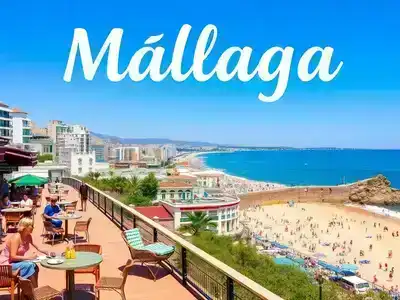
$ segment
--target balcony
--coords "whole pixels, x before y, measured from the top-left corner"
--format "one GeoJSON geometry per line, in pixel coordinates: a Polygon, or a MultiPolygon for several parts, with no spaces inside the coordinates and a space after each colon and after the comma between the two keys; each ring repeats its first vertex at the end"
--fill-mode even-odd
{"type": "MultiPolygon", "coordinates": [[[[180,299],[184,300],[195,299],[238,300],[281,299],[256,283],[194,246],[159,224],[149,219],[132,209],[93,187],[89,186],[89,200],[87,212],[79,212],[82,216],[82,220],[93,217],[90,227],[90,243],[102,244],[103,261],[100,266],[101,270],[101,276],[120,276],[120,270],[130,256],[129,252],[121,236],[121,231],[135,227],[140,229],[143,239],[149,242],[159,241],[177,246],[175,253],[168,261],[164,267],[170,271],[165,270],[159,271],[156,282],[152,280],[146,269],[139,264],[135,265],[130,272],[125,287],[126,299],[135,300],[180,299]]],[[[39,278],[39,285],[47,284],[61,290],[65,288],[65,275],[58,271],[51,270],[40,267],[39,278]]],[[[77,288],[89,289],[94,282],[94,275],[76,274],[75,279],[77,288]]],[[[78,199],[78,193],[75,189],[79,188],[81,182],[72,178],[64,178],[63,183],[75,188],[70,188],[68,200],[78,199]]],[[[40,216],[43,206],[36,215],[35,222],[34,238],[37,244],[41,244],[41,231],[43,227],[40,216]]],[[[57,252],[65,251],[66,244],[62,243],[54,246],[43,245],[44,248],[57,252]]],[[[120,299],[118,295],[112,292],[101,291],[101,299],[120,299]]],[[[70,221],[69,232],[73,230],[74,222],[70,221]]],[[[0,292],[0,299],[8,299],[1,296],[7,292],[0,292]]],[[[86,297],[78,297],[74,299],[90,299],[86,297]]]]}

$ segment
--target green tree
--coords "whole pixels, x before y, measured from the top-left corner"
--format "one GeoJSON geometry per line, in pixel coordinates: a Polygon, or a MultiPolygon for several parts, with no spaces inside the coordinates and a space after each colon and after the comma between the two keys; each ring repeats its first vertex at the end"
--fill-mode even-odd
{"type": "Polygon", "coordinates": [[[99,172],[94,172],[93,175],[94,179],[97,181],[101,175],[101,173],[99,172]]]}
{"type": "Polygon", "coordinates": [[[38,161],[42,163],[46,161],[53,161],[53,155],[51,154],[43,154],[38,156],[38,161]]]}
{"type": "Polygon", "coordinates": [[[134,176],[132,177],[126,181],[126,185],[125,189],[129,196],[133,196],[137,195],[140,190],[140,181],[137,176],[134,176]]]}
{"type": "Polygon", "coordinates": [[[211,227],[216,229],[217,225],[217,224],[213,222],[211,217],[209,217],[206,213],[202,212],[196,212],[192,213],[188,213],[187,217],[191,223],[186,225],[181,226],[180,230],[188,232],[192,234],[192,235],[196,235],[205,230],[211,227]]]}
{"type": "Polygon", "coordinates": [[[128,196],[127,200],[128,204],[132,204],[136,206],[150,206],[152,205],[152,201],[150,198],[143,196],[140,192],[135,195],[132,195],[128,196]]]}
{"type": "Polygon", "coordinates": [[[158,186],[159,188],[159,183],[157,179],[154,174],[155,173],[150,173],[144,178],[140,181],[140,187],[141,193],[142,195],[151,199],[155,199],[157,194],[158,186]]]}

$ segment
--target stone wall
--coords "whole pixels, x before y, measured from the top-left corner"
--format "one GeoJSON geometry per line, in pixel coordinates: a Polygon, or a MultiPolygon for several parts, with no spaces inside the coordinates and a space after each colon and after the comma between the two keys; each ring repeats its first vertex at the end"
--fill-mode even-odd
{"type": "Polygon", "coordinates": [[[268,191],[259,192],[240,195],[241,202],[240,206],[241,210],[253,205],[268,205],[282,203],[286,203],[292,200],[296,202],[317,202],[340,203],[351,201],[355,203],[366,204],[400,204],[400,191],[390,187],[390,182],[382,174],[378,176],[352,184],[337,186],[323,186],[297,187],[285,188],[268,191]]]}

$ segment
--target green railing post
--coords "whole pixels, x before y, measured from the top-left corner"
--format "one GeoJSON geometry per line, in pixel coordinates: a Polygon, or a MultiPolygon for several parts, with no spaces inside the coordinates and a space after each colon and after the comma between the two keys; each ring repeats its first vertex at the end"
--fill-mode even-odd
{"type": "Polygon", "coordinates": [[[227,287],[227,300],[234,300],[235,297],[234,292],[234,283],[231,277],[227,277],[227,283],[226,281],[227,287]]]}
{"type": "Polygon", "coordinates": [[[124,222],[123,213],[124,215],[123,208],[124,207],[120,206],[120,218],[121,222],[120,227],[121,230],[124,230],[124,226],[123,224],[124,222]]]}
{"type": "Polygon", "coordinates": [[[183,248],[182,246],[181,252],[181,256],[182,274],[182,283],[186,288],[187,284],[187,261],[186,248],[183,248]]]}

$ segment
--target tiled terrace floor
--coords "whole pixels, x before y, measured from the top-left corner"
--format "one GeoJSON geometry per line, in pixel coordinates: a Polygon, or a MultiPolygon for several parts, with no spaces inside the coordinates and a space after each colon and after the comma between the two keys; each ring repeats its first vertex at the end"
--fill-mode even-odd
{"type": "MultiPolygon", "coordinates": [[[[129,252],[124,242],[121,237],[120,230],[108,218],[89,202],[87,212],[77,212],[82,215],[82,220],[86,220],[90,217],[93,218],[90,227],[90,242],[96,244],[102,245],[103,261],[100,266],[101,270],[101,276],[120,276],[121,273],[120,268],[124,266],[127,260],[130,256],[129,252]]],[[[187,300],[196,298],[188,291],[173,277],[164,270],[159,272],[157,281],[155,283],[148,275],[147,270],[138,265],[133,267],[127,280],[125,287],[125,292],[128,300],[153,300],[162,299],[187,300]]],[[[44,209],[45,200],[42,200],[42,205],[38,210],[35,219],[35,228],[33,233],[33,237],[36,243],[44,249],[53,251],[59,254],[65,250],[67,244],[64,242],[53,245],[43,244],[41,234],[43,226],[40,216],[44,209]]],[[[44,268],[40,266],[39,279],[39,286],[44,285],[48,285],[61,290],[65,288],[65,273],[61,271],[57,271],[44,268]]],[[[92,287],[95,280],[93,275],[87,274],[75,274],[75,281],[78,289],[92,287]]],[[[112,300],[121,298],[117,293],[105,291],[101,291],[101,299],[112,300]]],[[[68,196],[68,200],[73,200],[78,198],[78,193],[71,186],[68,196]]],[[[0,300],[10,299],[7,292],[0,292],[0,300]]],[[[75,221],[69,221],[69,234],[73,232],[75,221]]],[[[93,297],[84,297],[78,296],[76,300],[85,299],[93,299],[93,297]]],[[[47,193],[47,189],[45,189],[42,196],[45,197],[47,193]]],[[[1,250],[4,246],[6,237],[0,247],[1,250]]],[[[77,206],[80,207],[80,201],[77,206]]]]}

